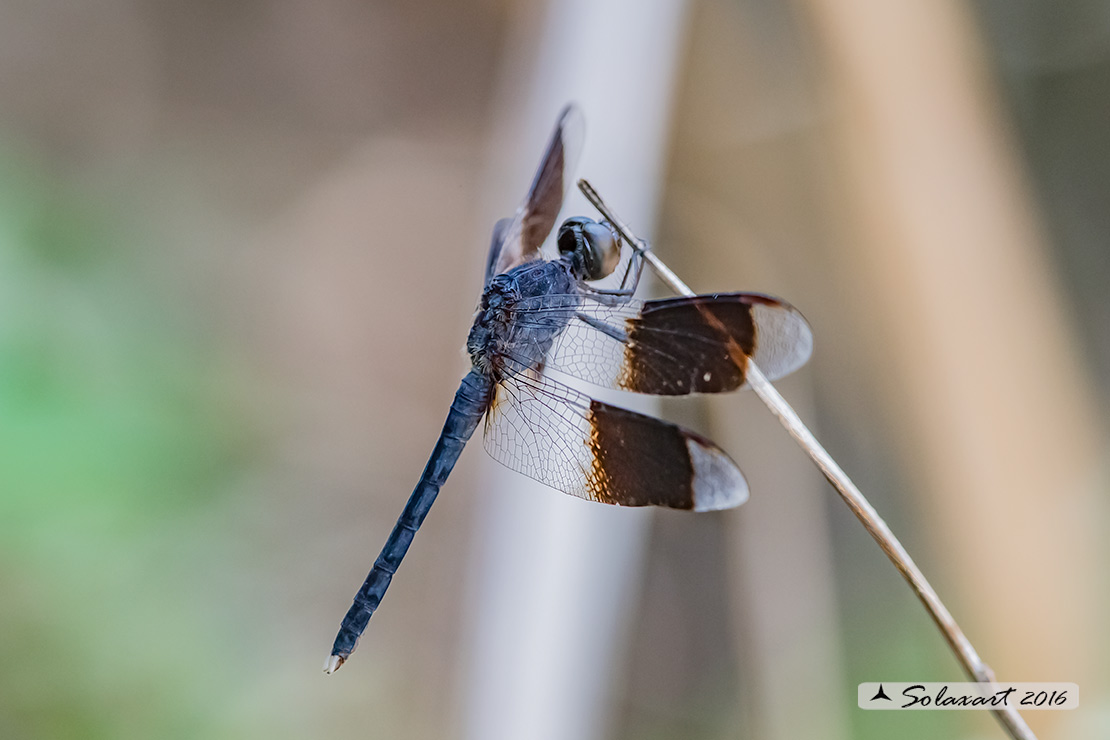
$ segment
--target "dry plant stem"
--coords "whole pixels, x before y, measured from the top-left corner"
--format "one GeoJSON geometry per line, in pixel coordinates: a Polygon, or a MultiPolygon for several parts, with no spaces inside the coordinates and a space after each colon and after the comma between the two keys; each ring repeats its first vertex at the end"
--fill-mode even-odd
{"type": "MultiPolygon", "coordinates": [[[[992,683],[996,680],[993,671],[979,656],[925,577],[887,525],[856,486],[804,424],[793,409],[753,362],[749,360],[745,377],[752,389],[809,456],[913,589],[940,630],[969,677],[978,682],[992,683]]],[[[638,249],[662,280],[678,294],[693,297],[693,291],[651,251],[646,243],[636,237],[628,228],[605,204],[587,180],[579,180],[579,187],[587,198],[633,248],[638,249]]],[[[1013,740],[1037,740],[1031,730],[1013,706],[991,711],[1013,740]]]]}

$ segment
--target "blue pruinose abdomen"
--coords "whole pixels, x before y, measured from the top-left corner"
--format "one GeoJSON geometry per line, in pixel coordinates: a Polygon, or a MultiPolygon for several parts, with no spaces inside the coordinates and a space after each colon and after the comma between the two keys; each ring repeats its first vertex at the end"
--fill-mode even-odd
{"type": "Polygon", "coordinates": [[[468,441],[489,405],[492,394],[491,377],[473,369],[463,380],[457,392],[438,440],[420,479],[375,563],[342,622],[325,669],[330,673],[337,669],[355,648],[358,640],[385,593],[411,542],[468,441]]]}

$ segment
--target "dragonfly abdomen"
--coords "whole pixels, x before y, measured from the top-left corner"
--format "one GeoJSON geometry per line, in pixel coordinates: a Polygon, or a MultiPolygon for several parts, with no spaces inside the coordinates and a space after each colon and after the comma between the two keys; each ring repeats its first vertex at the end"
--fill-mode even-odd
{"type": "Polygon", "coordinates": [[[413,539],[466,444],[489,406],[493,384],[490,377],[473,369],[463,380],[457,392],[439,438],[419,481],[409,498],[388,539],[343,620],[324,670],[330,673],[337,669],[354,650],[361,635],[381,600],[413,539]]]}

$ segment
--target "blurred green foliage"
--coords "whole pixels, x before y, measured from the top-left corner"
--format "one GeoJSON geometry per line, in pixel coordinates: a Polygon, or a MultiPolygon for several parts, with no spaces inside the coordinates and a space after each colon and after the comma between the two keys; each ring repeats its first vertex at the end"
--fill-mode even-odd
{"type": "Polygon", "coordinates": [[[258,434],[231,356],[145,290],[135,256],[155,247],[128,240],[126,224],[113,210],[24,161],[0,153],[0,593],[0,737],[97,738],[209,736],[219,705],[219,683],[196,680],[219,648],[219,637],[205,641],[207,605],[191,603],[186,594],[219,565],[221,539],[195,541],[175,534],[233,490],[229,484],[250,461],[258,434]]]}

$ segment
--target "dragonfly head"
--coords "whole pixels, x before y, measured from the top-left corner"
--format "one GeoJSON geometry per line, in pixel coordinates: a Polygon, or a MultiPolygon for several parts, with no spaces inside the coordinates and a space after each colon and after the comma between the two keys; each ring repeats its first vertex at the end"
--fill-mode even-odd
{"type": "Polygon", "coordinates": [[[615,229],[606,221],[598,222],[585,217],[574,217],[564,221],[558,232],[557,243],[561,255],[569,257],[576,276],[586,280],[598,280],[611,274],[620,261],[621,241],[615,229]]]}

